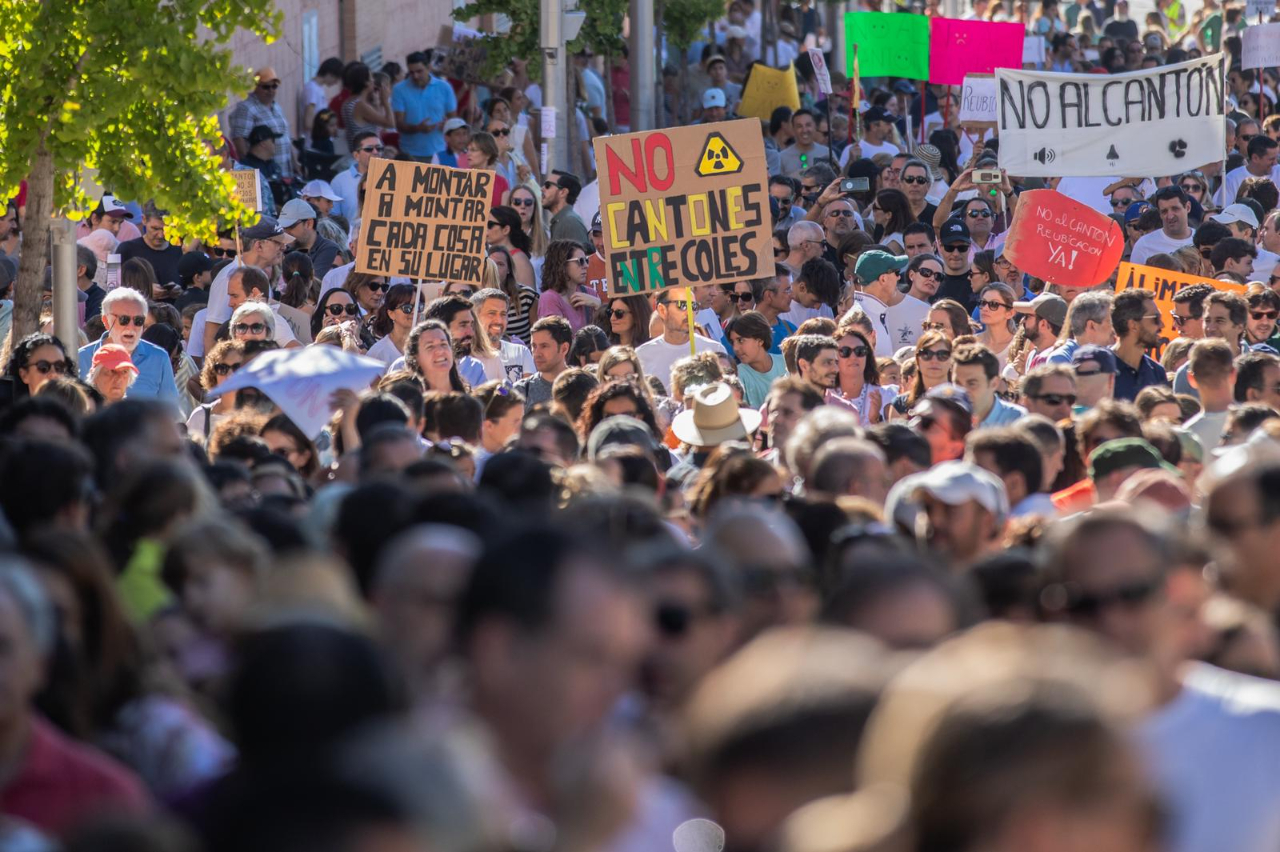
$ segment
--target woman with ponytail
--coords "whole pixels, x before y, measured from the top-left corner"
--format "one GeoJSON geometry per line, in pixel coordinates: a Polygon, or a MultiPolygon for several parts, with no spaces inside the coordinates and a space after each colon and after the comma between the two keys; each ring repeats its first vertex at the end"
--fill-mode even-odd
{"type": "Polygon", "coordinates": [[[288,323],[302,346],[312,343],[311,326],[311,316],[315,309],[321,283],[314,278],[312,262],[307,254],[301,251],[294,251],[287,254],[282,263],[282,274],[284,285],[278,302],[279,313],[288,323]]]}

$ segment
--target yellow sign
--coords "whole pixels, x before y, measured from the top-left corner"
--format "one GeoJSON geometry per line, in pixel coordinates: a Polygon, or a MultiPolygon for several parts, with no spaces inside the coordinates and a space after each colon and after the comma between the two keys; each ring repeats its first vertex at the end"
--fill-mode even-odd
{"type": "Polygon", "coordinates": [[[698,175],[705,177],[734,174],[742,170],[744,163],[721,133],[713,132],[708,137],[702,151],[697,168],[698,175]]]}
{"type": "Polygon", "coordinates": [[[255,169],[235,169],[231,173],[236,183],[236,194],[239,201],[251,210],[258,211],[261,207],[259,196],[259,172],[255,169]]]}
{"type": "Polygon", "coordinates": [[[766,121],[770,119],[774,110],[780,106],[787,106],[794,111],[800,108],[800,101],[794,66],[781,70],[758,64],[751,68],[738,109],[739,116],[752,117],[766,121]]]}
{"type": "Polygon", "coordinates": [[[1173,312],[1173,297],[1183,288],[1196,284],[1207,284],[1218,290],[1236,293],[1243,296],[1246,288],[1240,284],[1176,272],[1148,266],[1122,262],[1119,266],[1116,288],[1117,292],[1138,288],[1149,291],[1163,321],[1164,327],[1159,346],[1155,348],[1156,353],[1162,353],[1165,345],[1177,336],[1170,317],[1173,312]]]}

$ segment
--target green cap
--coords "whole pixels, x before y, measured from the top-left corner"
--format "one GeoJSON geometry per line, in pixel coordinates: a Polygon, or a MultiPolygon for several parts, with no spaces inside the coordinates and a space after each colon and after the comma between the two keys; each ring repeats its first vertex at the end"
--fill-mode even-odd
{"type": "Polygon", "coordinates": [[[1154,446],[1142,438],[1120,438],[1103,443],[1094,450],[1089,458],[1089,477],[1095,481],[1112,473],[1127,468],[1160,468],[1166,466],[1163,458],[1154,446]]]}
{"type": "Polygon", "coordinates": [[[862,253],[858,258],[854,272],[863,284],[868,284],[888,272],[898,272],[905,268],[911,258],[907,256],[898,256],[879,250],[872,250],[862,253]]]}

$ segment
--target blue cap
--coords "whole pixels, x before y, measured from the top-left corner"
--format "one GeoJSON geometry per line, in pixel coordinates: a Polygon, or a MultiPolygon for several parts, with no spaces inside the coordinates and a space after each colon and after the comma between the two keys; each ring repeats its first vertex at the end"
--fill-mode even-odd
{"type": "Polygon", "coordinates": [[[1076,349],[1072,356],[1072,365],[1078,371],[1080,367],[1089,364],[1095,364],[1101,373],[1113,374],[1117,373],[1117,365],[1115,355],[1110,349],[1095,345],[1085,345],[1076,349]]]}
{"type": "Polygon", "coordinates": [[[1152,207],[1149,201],[1135,201],[1127,207],[1124,216],[1125,223],[1129,224],[1135,221],[1145,212],[1152,207]]]}

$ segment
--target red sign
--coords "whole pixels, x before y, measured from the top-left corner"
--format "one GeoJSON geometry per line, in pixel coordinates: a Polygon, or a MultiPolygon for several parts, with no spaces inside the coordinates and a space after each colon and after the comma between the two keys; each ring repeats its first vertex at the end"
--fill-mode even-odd
{"type": "Polygon", "coordinates": [[[1108,279],[1121,259],[1124,243],[1123,231],[1114,220],[1054,190],[1043,189],[1026,192],[1020,196],[1014,218],[1006,239],[1004,254],[1019,270],[1050,283],[1071,287],[1091,287],[1108,279]]]}

